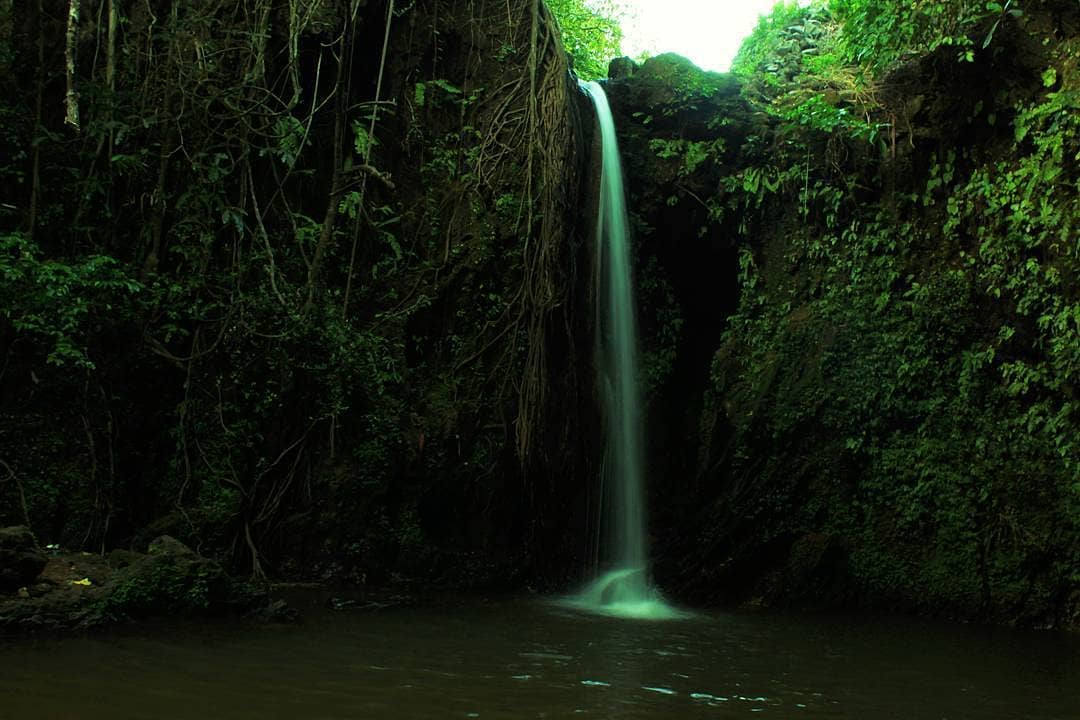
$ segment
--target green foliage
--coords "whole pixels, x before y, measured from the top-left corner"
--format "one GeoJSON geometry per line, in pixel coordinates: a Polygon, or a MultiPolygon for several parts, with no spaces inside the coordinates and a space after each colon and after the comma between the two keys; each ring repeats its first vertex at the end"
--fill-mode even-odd
{"type": "Polygon", "coordinates": [[[143,289],[140,283],[128,276],[116,260],[106,255],[90,255],[71,261],[46,259],[37,244],[20,233],[0,234],[0,314],[18,334],[34,336],[48,346],[47,363],[59,366],[69,365],[91,369],[95,366],[88,353],[88,338],[93,324],[118,318],[129,305],[133,297],[143,289]]]}
{"type": "Polygon", "coordinates": [[[831,3],[820,2],[812,4],[779,3],[771,14],[763,17],[750,37],[745,41],[733,63],[733,72],[744,80],[744,93],[748,98],[788,124],[836,134],[857,142],[878,143],[887,123],[874,117],[880,112],[871,69],[850,63],[846,58],[843,43],[844,24],[837,20],[838,13],[831,3]]]}
{"type": "Polygon", "coordinates": [[[725,144],[722,138],[708,141],[690,141],[682,139],[674,139],[658,138],[650,141],[650,148],[660,159],[677,159],[679,163],[678,173],[679,177],[688,177],[697,171],[699,167],[709,161],[714,161],[724,152],[725,144]]]}
{"type": "Polygon", "coordinates": [[[190,561],[167,558],[156,558],[142,561],[143,566],[136,566],[137,572],[114,588],[102,603],[101,610],[108,616],[119,619],[151,614],[176,613],[195,613],[208,610],[215,595],[220,595],[225,580],[220,567],[204,560],[190,561]]]}
{"type": "Polygon", "coordinates": [[[959,60],[972,62],[976,48],[988,46],[1003,19],[1022,16],[1022,11],[1010,0],[1004,3],[981,0],[925,0],[913,3],[896,0],[830,0],[829,7],[842,24],[841,45],[846,60],[879,71],[916,54],[933,52],[940,47],[954,47],[959,60]],[[979,29],[987,32],[983,38],[975,35],[979,29]],[[996,21],[987,29],[987,21],[992,18],[996,21]]]}
{"type": "MultiPolygon", "coordinates": [[[[854,580],[870,595],[917,606],[1046,622],[1075,588],[1075,569],[1080,563],[1080,418],[1074,396],[1080,377],[1080,262],[1075,238],[1080,224],[1080,100],[1071,46],[1047,44],[1047,70],[1024,79],[1027,100],[987,109],[977,102],[952,142],[898,149],[882,145],[887,116],[873,78],[904,61],[935,53],[934,62],[970,61],[1020,15],[1014,3],[830,3],[804,8],[782,5],[743,48],[737,68],[748,79],[750,100],[767,109],[775,124],[743,148],[755,160],[723,181],[725,206],[742,212],[745,244],[740,255],[740,304],[712,369],[716,390],[732,410],[732,473],[740,487],[756,482],[767,488],[734,510],[759,522],[762,536],[823,531],[845,539],[854,580]],[[965,139],[993,133],[993,150],[965,139]],[[912,166],[891,164],[901,153],[912,166]]],[[[923,92],[966,94],[966,88],[930,87],[923,92]]]]}
{"type": "Polygon", "coordinates": [[[616,0],[546,0],[547,5],[558,20],[561,28],[564,47],[573,59],[573,68],[579,77],[587,81],[606,77],[608,62],[621,54],[622,29],[620,24],[624,11],[616,0]]]}
{"type": "MultiPolygon", "coordinates": [[[[213,8],[179,6],[149,30],[147,17],[120,18],[115,77],[107,75],[104,45],[101,62],[77,64],[83,125],[77,138],[63,132],[62,104],[44,103],[40,122],[10,94],[0,104],[0,139],[23,152],[0,152],[0,183],[8,193],[0,205],[0,337],[7,342],[0,374],[17,389],[0,413],[0,434],[36,525],[97,550],[112,527],[131,527],[176,510],[184,517],[183,534],[257,572],[260,552],[295,505],[310,502],[326,458],[341,454],[336,433],[350,432],[377,415],[381,464],[364,466],[370,474],[389,477],[403,460],[395,452],[404,373],[400,323],[423,299],[398,306],[420,261],[402,239],[400,202],[382,165],[386,100],[338,106],[329,63],[341,47],[327,53],[320,79],[300,93],[295,41],[277,28],[260,28],[256,12],[217,17],[213,8]],[[38,410],[56,420],[45,428],[35,420],[38,410]],[[151,53],[163,61],[141,65],[140,53],[151,53]]],[[[471,100],[447,82],[433,82],[427,100],[458,112],[471,100]]],[[[20,57],[36,57],[37,20],[29,19],[34,31],[16,35],[20,57]]],[[[328,19],[316,11],[291,30],[303,34],[328,19]]],[[[103,26],[85,34],[89,42],[106,36],[103,26]]],[[[4,501],[18,497],[4,485],[4,501]]]]}
{"type": "Polygon", "coordinates": [[[775,87],[788,80],[791,70],[791,62],[801,50],[805,40],[811,40],[820,33],[820,7],[809,8],[797,2],[777,2],[770,13],[761,16],[758,24],[744,42],[732,63],[732,72],[746,80],[758,75],[768,85],[775,87]]]}
{"type": "Polygon", "coordinates": [[[1028,433],[1038,433],[1052,441],[1056,453],[1076,482],[1080,482],[1080,447],[1076,440],[1078,419],[1072,393],[1080,378],[1080,299],[1071,280],[1080,272],[1074,237],[1080,225],[1074,163],[1080,158],[1080,93],[1072,90],[1049,93],[1043,103],[1019,108],[1015,123],[1014,156],[972,173],[968,182],[955,189],[948,202],[949,221],[945,228],[951,238],[971,237],[978,245],[965,255],[967,266],[987,294],[1015,308],[1015,316],[999,329],[991,350],[999,368],[1004,391],[1023,402],[1026,411],[1013,422],[1028,433]]]}
{"type": "MultiPolygon", "coordinates": [[[[732,71],[744,80],[746,97],[785,121],[880,146],[886,130],[895,122],[895,109],[887,108],[879,97],[879,79],[907,59],[931,53],[942,47],[955,48],[958,61],[973,62],[976,50],[988,48],[1002,23],[1024,15],[1010,0],[1004,4],[979,0],[924,0],[913,4],[899,0],[816,0],[810,3],[779,2],[770,14],[763,17],[734,60],[732,71]]],[[[1043,80],[1053,82],[1050,71],[1043,80]]]]}
{"type": "Polygon", "coordinates": [[[464,102],[465,98],[461,89],[444,79],[438,78],[416,83],[414,87],[413,100],[416,106],[422,108],[427,105],[429,97],[433,97],[435,102],[439,103],[454,102],[464,102]],[[431,90],[437,90],[440,94],[433,94],[431,90]]]}
{"type": "MultiPolygon", "coordinates": [[[[980,280],[967,268],[913,269],[904,249],[931,240],[916,224],[895,226],[885,215],[874,222],[854,220],[834,239],[816,240],[820,228],[795,235],[787,263],[821,273],[812,299],[796,309],[782,286],[771,285],[751,263],[746,266],[741,310],[728,329],[728,343],[744,348],[734,382],[726,364],[715,368],[717,385],[737,406],[766,408],[738,423],[737,463],[760,463],[760,447],[795,447],[805,454],[798,469],[816,488],[818,500],[784,521],[796,527],[823,527],[851,541],[855,576],[876,596],[978,608],[989,585],[997,603],[1015,602],[1006,585],[1025,575],[1027,564],[1048,551],[1069,556],[1069,544],[1051,528],[1068,528],[1065,538],[1080,533],[1074,490],[1076,424],[1055,378],[1043,362],[999,362],[1001,335],[988,326],[980,280]]],[[[761,476],[786,477],[787,493],[796,493],[786,452],[767,454],[761,476]]],[[[1041,575],[1030,582],[1057,584],[1061,578],[1041,575]]],[[[780,495],[778,507],[792,503],[792,495],[780,495]]],[[[1009,355],[1021,354],[1012,339],[1009,355]]]]}
{"type": "Polygon", "coordinates": [[[275,122],[273,128],[275,144],[263,152],[269,151],[276,155],[286,167],[291,168],[295,165],[296,160],[302,152],[307,140],[307,132],[300,120],[292,116],[281,116],[275,122]]]}
{"type": "MultiPolygon", "coordinates": [[[[165,9],[101,3],[81,18],[72,77],[78,92],[81,129],[64,126],[64,18],[30,4],[17,18],[0,14],[0,62],[9,92],[0,93],[0,447],[9,471],[0,474],[0,506],[14,523],[26,515],[41,535],[98,551],[156,522],[241,571],[267,572],[297,548],[296,535],[320,536],[315,556],[335,553],[326,536],[395,534],[385,523],[401,518],[405,544],[432,543],[430,512],[403,512],[437,482],[464,508],[500,507],[494,495],[519,470],[505,439],[528,425],[526,405],[540,408],[553,395],[540,341],[565,327],[568,258],[556,161],[571,142],[536,151],[548,129],[564,131],[560,94],[536,103],[526,81],[531,42],[542,36],[534,61],[540,87],[562,89],[546,75],[564,67],[550,13],[542,8],[535,28],[530,5],[402,4],[395,17],[428,30],[415,36],[408,52],[424,61],[403,66],[389,54],[375,82],[383,15],[373,4],[328,2],[291,14],[259,8],[178,2],[165,9]],[[107,25],[115,8],[117,33],[107,25]]],[[[613,5],[562,3],[564,26],[576,39],[579,65],[599,75],[619,43],[613,5]]],[[[496,528],[462,532],[463,543],[493,549],[496,528]]],[[[145,602],[146,589],[128,588],[129,601],[145,602]]]]}

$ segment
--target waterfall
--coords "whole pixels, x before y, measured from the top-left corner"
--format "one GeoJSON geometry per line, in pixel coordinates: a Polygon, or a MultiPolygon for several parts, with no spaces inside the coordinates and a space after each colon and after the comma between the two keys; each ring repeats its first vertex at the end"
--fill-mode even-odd
{"type": "Polygon", "coordinates": [[[581,82],[581,87],[591,98],[598,116],[602,156],[596,243],[596,351],[606,430],[606,444],[602,474],[607,503],[606,521],[609,539],[607,572],[590,584],[571,604],[605,614],[655,619],[679,616],[679,612],[664,604],[659,592],[651,585],[646,537],[643,438],[637,330],[627,214],[621,163],[613,119],[604,89],[598,82],[581,82]]]}

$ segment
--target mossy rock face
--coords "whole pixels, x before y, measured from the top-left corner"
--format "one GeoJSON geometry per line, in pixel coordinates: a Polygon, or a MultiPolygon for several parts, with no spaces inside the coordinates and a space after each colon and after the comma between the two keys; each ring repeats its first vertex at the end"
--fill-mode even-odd
{"type": "Polygon", "coordinates": [[[632,78],[635,95],[627,99],[635,105],[647,108],[670,106],[695,98],[711,97],[717,95],[738,95],[739,85],[733,76],[702,70],[685,57],[671,52],[647,59],[636,71],[623,75],[624,79],[632,78]]]}
{"type": "Polygon", "coordinates": [[[147,554],[121,570],[112,585],[112,591],[102,606],[108,614],[119,616],[140,616],[160,614],[205,614],[219,612],[234,604],[238,594],[239,585],[231,579],[217,562],[200,556],[184,544],[169,536],[162,536],[150,543],[147,554]]]}
{"type": "Polygon", "coordinates": [[[666,589],[697,601],[810,606],[855,604],[1038,627],[1076,627],[1080,603],[1080,503],[1076,492],[1075,335],[1052,320],[1075,301],[1075,259],[1057,252],[1061,227],[1076,225],[1075,156],[1077,143],[1075,91],[1080,25],[1076,2],[1053,1],[1025,7],[1023,20],[1001,22],[991,47],[960,63],[954,46],[913,53],[878,77],[875,96],[854,99],[809,61],[836,62],[807,52],[819,39],[802,26],[753,72],[733,76],[703,72],[676,55],[654,57],[630,74],[620,65],[607,83],[624,161],[633,220],[643,355],[673,347],[670,376],[649,399],[650,459],[661,471],[650,509],[658,576],[666,589]],[[662,464],[679,452],[694,462],[662,464]],[[688,414],[700,429],[680,427],[688,414]]]}
{"type": "Polygon", "coordinates": [[[717,133],[718,119],[747,114],[747,108],[740,95],[740,84],[733,75],[703,71],[681,55],[667,53],[649,59],[634,68],[612,64],[615,73],[606,86],[621,134],[633,133],[635,124],[647,126],[650,138],[655,139],[672,132],[684,139],[713,138],[725,133],[717,133]]]}
{"type": "Polygon", "coordinates": [[[626,56],[612,59],[609,64],[608,77],[611,80],[617,80],[622,78],[629,77],[636,73],[640,66],[633,60],[626,56]]]}
{"type": "Polygon", "coordinates": [[[196,557],[196,553],[183,543],[169,535],[163,535],[150,542],[147,554],[153,556],[171,556],[179,558],[187,558],[196,557]]]}
{"type": "MultiPolygon", "coordinates": [[[[218,562],[202,556],[172,537],[162,536],[150,543],[147,555],[131,565],[114,592],[116,601],[124,599],[119,594],[124,587],[143,603],[141,609],[152,615],[164,612],[197,615],[214,615],[232,613],[246,613],[266,605],[268,600],[265,588],[256,584],[230,576],[218,562]]],[[[130,609],[135,610],[140,606],[134,605],[130,609]]],[[[123,607],[117,602],[114,606],[123,607]]]]}
{"type": "Polygon", "coordinates": [[[267,605],[266,592],[229,577],[217,562],[203,557],[173,538],[164,535],[151,543],[148,554],[122,550],[113,551],[107,559],[91,553],[67,553],[50,557],[37,583],[26,588],[17,596],[0,602],[0,631],[18,633],[85,629],[127,620],[157,616],[202,616],[234,613],[247,614],[267,605]]]}
{"type": "Polygon", "coordinates": [[[748,138],[762,132],[761,121],[740,94],[740,82],[732,75],[703,71],[684,57],[670,53],[648,59],[633,72],[620,72],[606,86],[618,134],[632,212],[652,227],[665,227],[664,236],[698,241],[702,228],[716,221],[699,200],[709,196],[740,161],[748,138]]]}

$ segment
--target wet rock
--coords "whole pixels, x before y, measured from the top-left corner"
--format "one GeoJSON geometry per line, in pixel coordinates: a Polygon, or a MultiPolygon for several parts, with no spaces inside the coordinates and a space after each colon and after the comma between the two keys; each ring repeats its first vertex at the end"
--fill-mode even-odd
{"type": "Polygon", "coordinates": [[[290,605],[285,600],[279,599],[274,599],[264,606],[259,608],[251,614],[251,617],[263,622],[284,623],[293,623],[298,621],[300,616],[299,611],[290,605]]]}
{"type": "Polygon", "coordinates": [[[325,604],[328,609],[336,611],[376,611],[408,603],[404,598],[387,596],[374,599],[362,598],[358,599],[352,598],[330,597],[325,604]]]}
{"type": "MultiPolygon", "coordinates": [[[[695,247],[699,229],[710,220],[700,201],[690,199],[690,194],[699,198],[708,196],[737,164],[746,139],[758,130],[752,109],[741,95],[739,81],[732,75],[704,71],[677,54],[665,54],[648,59],[634,72],[609,81],[606,88],[619,133],[619,141],[635,213],[653,227],[663,227],[667,231],[655,235],[675,241],[685,237],[687,249],[695,247]],[[689,165],[685,162],[689,142],[704,143],[698,147],[707,151],[710,160],[689,165]],[[672,207],[670,199],[684,196],[686,201],[672,207]]],[[[696,267],[711,266],[710,258],[689,258],[688,263],[696,267]]],[[[709,276],[714,285],[716,279],[714,273],[709,276]]]]}
{"type": "Polygon", "coordinates": [[[161,536],[150,543],[147,554],[136,558],[122,555],[117,557],[118,563],[134,560],[115,572],[112,584],[114,589],[105,604],[109,613],[120,616],[140,616],[160,614],[199,614],[216,610],[229,601],[232,588],[231,580],[217,562],[200,556],[178,540],[169,536],[161,536]]]}
{"type": "Polygon", "coordinates": [[[0,631],[25,633],[30,632],[50,632],[68,629],[82,629],[99,624],[102,620],[99,604],[108,594],[102,584],[109,576],[109,569],[100,556],[75,553],[50,557],[42,570],[39,581],[26,588],[26,595],[0,602],[0,631]]]}
{"type": "Polygon", "coordinates": [[[153,540],[149,545],[148,554],[152,556],[167,555],[178,557],[195,557],[196,553],[183,543],[169,535],[162,535],[153,540]]]}
{"type": "Polygon", "coordinates": [[[38,583],[27,585],[23,594],[0,601],[0,631],[25,633],[80,630],[121,621],[156,616],[250,615],[256,608],[270,608],[268,617],[280,621],[291,615],[288,606],[271,604],[265,589],[230,577],[217,562],[199,555],[174,538],[163,536],[151,543],[147,554],[121,550],[113,551],[108,558],[88,553],[70,553],[48,558],[38,583]]]}
{"type": "Polygon", "coordinates": [[[30,584],[36,579],[46,565],[47,558],[38,546],[35,538],[29,528],[22,526],[0,528],[0,593],[10,593],[30,584]]]}
{"type": "Polygon", "coordinates": [[[841,606],[846,602],[849,583],[848,550],[844,543],[834,536],[824,533],[808,533],[794,539],[785,559],[765,571],[755,583],[752,597],[746,604],[755,606],[778,607],[794,606],[806,608],[831,608],[841,606]]]}
{"type": "Polygon", "coordinates": [[[30,597],[41,597],[52,591],[53,585],[46,582],[40,582],[26,588],[30,597]]]}

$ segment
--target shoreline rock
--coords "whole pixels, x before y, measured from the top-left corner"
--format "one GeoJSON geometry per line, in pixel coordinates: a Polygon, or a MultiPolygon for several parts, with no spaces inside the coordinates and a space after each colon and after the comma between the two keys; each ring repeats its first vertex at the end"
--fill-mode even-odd
{"type": "Polygon", "coordinates": [[[29,528],[22,526],[0,528],[0,594],[7,592],[15,592],[31,584],[44,569],[47,559],[29,528]]]}
{"type": "Polygon", "coordinates": [[[47,558],[26,528],[0,528],[0,574],[6,581],[0,592],[0,633],[14,634],[77,631],[151,617],[198,617],[228,615],[259,616],[269,609],[274,618],[288,617],[279,604],[274,604],[266,589],[228,576],[219,563],[199,555],[176,539],[165,535],[151,542],[146,553],[115,549],[107,558],[91,553],[60,553],[47,558]]]}

